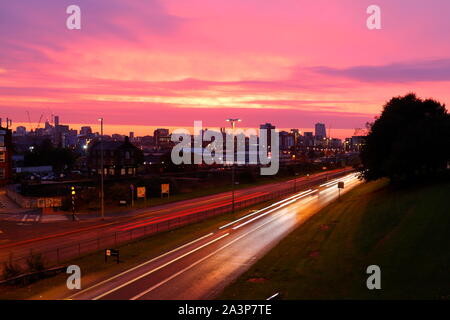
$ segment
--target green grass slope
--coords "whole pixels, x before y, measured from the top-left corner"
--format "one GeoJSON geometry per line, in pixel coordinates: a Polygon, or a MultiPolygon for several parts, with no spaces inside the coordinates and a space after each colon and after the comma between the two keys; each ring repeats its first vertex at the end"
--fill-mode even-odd
{"type": "Polygon", "coordinates": [[[450,182],[399,189],[387,185],[386,181],[378,181],[361,185],[343,196],[340,201],[331,204],[294,231],[222,293],[219,299],[264,299],[280,291],[282,299],[450,299],[450,182]],[[366,284],[367,277],[366,267],[373,264],[381,267],[381,290],[368,290],[366,284]]]}

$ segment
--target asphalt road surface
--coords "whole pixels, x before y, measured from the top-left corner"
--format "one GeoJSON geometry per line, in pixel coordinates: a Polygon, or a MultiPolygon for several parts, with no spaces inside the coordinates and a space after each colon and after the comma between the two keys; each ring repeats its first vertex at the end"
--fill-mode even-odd
{"type": "Polygon", "coordinates": [[[341,195],[360,183],[354,172],[338,179],[327,182],[289,196],[273,204],[214,230],[207,230],[203,236],[119,274],[100,282],[69,297],[71,299],[90,299],[123,300],[154,299],[158,300],[181,299],[212,299],[221,292],[223,288],[244,272],[256,261],[272,248],[293,229],[300,226],[303,222],[339,196],[338,181],[345,181],[345,189],[341,190],[341,195]]]}
{"type": "MultiPolygon", "coordinates": [[[[31,249],[34,252],[54,252],[58,248],[62,248],[101,237],[111,236],[118,231],[125,231],[139,228],[143,225],[152,223],[157,219],[167,219],[175,217],[181,213],[186,212],[194,214],[203,210],[231,202],[231,192],[226,192],[217,194],[183,201],[170,203],[145,209],[140,209],[129,216],[108,220],[91,225],[81,227],[82,224],[74,222],[74,227],[60,232],[45,233],[39,236],[18,241],[11,241],[7,243],[0,243],[0,261],[7,261],[12,253],[14,258],[28,256],[31,249]]],[[[284,182],[264,185],[238,190],[235,193],[236,200],[243,199],[249,199],[294,186],[300,191],[302,186],[316,182],[321,183],[325,182],[327,177],[340,174],[350,169],[343,169],[325,172],[305,177],[294,179],[284,182]]],[[[17,228],[25,228],[30,226],[17,226],[17,228]]]]}

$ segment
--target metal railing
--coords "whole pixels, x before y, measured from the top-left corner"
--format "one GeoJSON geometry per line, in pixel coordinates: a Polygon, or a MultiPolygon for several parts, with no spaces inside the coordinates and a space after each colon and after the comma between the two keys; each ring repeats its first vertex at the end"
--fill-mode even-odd
{"type": "MultiPolygon", "coordinates": [[[[34,248],[29,250],[34,254],[40,253],[45,260],[47,267],[58,265],[62,262],[104,249],[118,246],[145,237],[166,231],[172,230],[186,225],[202,221],[215,216],[226,213],[231,212],[232,208],[232,203],[212,208],[208,210],[176,217],[155,223],[133,228],[128,230],[116,231],[89,239],[76,242],[65,246],[61,245],[51,249],[41,250],[34,248]]],[[[264,202],[276,200],[308,188],[328,179],[337,177],[348,173],[350,170],[333,174],[311,182],[294,183],[280,190],[274,191],[257,197],[235,202],[235,210],[238,211],[264,202]]],[[[4,260],[0,262],[0,271],[2,271],[5,262],[7,262],[24,267],[30,254],[17,255],[10,251],[8,261],[4,260]]],[[[163,216],[158,218],[165,218],[163,216]]]]}

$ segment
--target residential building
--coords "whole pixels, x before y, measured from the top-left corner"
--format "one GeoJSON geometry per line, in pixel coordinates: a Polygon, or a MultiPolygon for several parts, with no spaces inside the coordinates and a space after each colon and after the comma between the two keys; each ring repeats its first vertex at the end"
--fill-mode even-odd
{"type": "Polygon", "coordinates": [[[137,167],[142,164],[143,160],[142,151],[130,142],[127,136],[124,141],[102,141],[104,142],[96,141],[89,145],[87,162],[90,172],[94,173],[101,174],[101,151],[103,148],[103,160],[104,174],[107,176],[113,176],[117,177],[122,176],[135,176],[137,167]]]}
{"type": "Polygon", "coordinates": [[[0,186],[3,186],[10,182],[12,177],[12,154],[13,150],[12,139],[12,131],[9,127],[8,120],[7,121],[6,127],[3,127],[0,119],[0,186]]]}

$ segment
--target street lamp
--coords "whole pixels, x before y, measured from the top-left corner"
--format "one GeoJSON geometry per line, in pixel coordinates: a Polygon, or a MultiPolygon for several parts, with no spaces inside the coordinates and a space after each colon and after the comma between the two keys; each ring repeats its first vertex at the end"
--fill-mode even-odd
{"type": "Polygon", "coordinates": [[[233,154],[232,173],[232,212],[234,215],[235,211],[235,164],[234,157],[235,159],[234,146],[234,135],[236,123],[242,121],[241,119],[237,118],[229,118],[231,119],[226,119],[226,121],[230,122],[232,127],[233,151],[232,149],[233,154]]]}
{"type": "Polygon", "coordinates": [[[104,154],[103,145],[103,118],[99,118],[98,121],[100,121],[101,126],[100,141],[101,161],[101,215],[102,221],[104,218],[104,157],[103,152],[104,154]]]}
{"type": "Polygon", "coordinates": [[[229,118],[231,119],[226,119],[226,121],[231,123],[233,131],[233,135],[234,135],[235,125],[236,122],[241,122],[242,120],[238,118],[229,118]]]}

